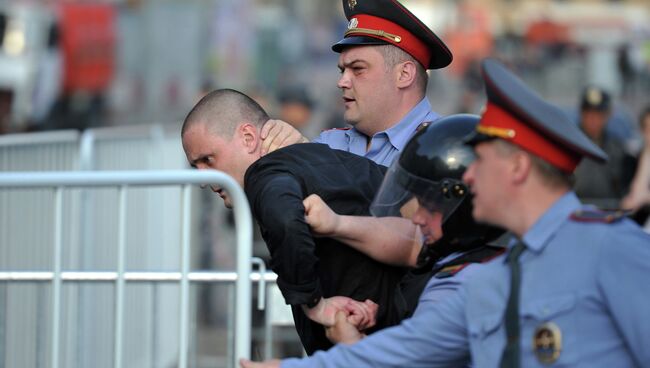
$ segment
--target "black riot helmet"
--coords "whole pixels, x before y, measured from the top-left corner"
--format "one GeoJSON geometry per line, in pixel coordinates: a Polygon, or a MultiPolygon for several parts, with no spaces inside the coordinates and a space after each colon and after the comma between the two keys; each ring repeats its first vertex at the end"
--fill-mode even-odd
{"type": "Polygon", "coordinates": [[[467,114],[458,114],[442,118],[420,129],[407,144],[396,161],[390,166],[380,189],[371,206],[371,213],[376,216],[407,216],[403,211],[416,199],[419,204],[431,212],[439,212],[442,216],[442,225],[443,237],[435,243],[435,248],[444,253],[469,249],[483,245],[501,235],[503,231],[494,227],[476,223],[472,217],[472,195],[468,188],[462,181],[462,176],[475,157],[472,147],[464,144],[464,138],[475,130],[480,120],[479,116],[467,114]]]}

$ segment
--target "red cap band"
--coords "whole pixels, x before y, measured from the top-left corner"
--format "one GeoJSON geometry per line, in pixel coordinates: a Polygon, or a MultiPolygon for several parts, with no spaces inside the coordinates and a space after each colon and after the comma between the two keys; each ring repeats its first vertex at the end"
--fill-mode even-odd
{"type": "Polygon", "coordinates": [[[350,27],[344,37],[355,36],[363,36],[370,37],[386,41],[398,47],[408,53],[421,63],[427,70],[431,59],[431,54],[430,50],[425,43],[401,26],[386,19],[364,14],[358,14],[350,19],[350,27]]]}
{"type": "Polygon", "coordinates": [[[573,172],[580,160],[580,156],[576,153],[568,150],[550,140],[539,132],[531,128],[529,124],[526,124],[517,119],[495,104],[488,103],[480,121],[479,125],[476,129],[488,131],[492,128],[514,131],[514,134],[506,135],[498,135],[499,138],[509,141],[519,146],[529,152],[543,159],[563,171],[569,173],[573,172]]]}

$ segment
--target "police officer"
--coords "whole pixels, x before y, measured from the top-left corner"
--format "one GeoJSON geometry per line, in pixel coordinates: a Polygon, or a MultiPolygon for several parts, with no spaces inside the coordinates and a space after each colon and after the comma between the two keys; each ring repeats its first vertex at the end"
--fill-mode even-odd
{"type": "Polygon", "coordinates": [[[580,127],[586,135],[608,155],[609,160],[605,164],[589,159],[584,160],[579,164],[574,173],[575,179],[574,189],[579,198],[607,208],[615,208],[627,189],[630,179],[629,159],[624,150],[624,143],[606,129],[612,113],[612,99],[609,93],[605,90],[596,86],[588,86],[583,90],[580,105],[580,127]]]}
{"type": "MultiPolygon", "coordinates": [[[[476,223],[471,216],[472,208],[471,195],[461,179],[465,171],[474,158],[472,149],[461,140],[476,128],[479,116],[463,114],[448,116],[419,131],[406,146],[389,170],[371,207],[373,215],[381,217],[367,219],[373,226],[371,232],[365,227],[365,236],[359,233],[346,231],[349,217],[332,214],[339,219],[324,218],[308,220],[313,229],[318,228],[317,233],[365,242],[371,247],[377,246],[378,238],[393,238],[394,234],[388,226],[382,226],[383,220],[409,212],[412,221],[420,227],[425,244],[421,250],[415,275],[426,274],[426,278],[413,277],[409,281],[426,281],[422,286],[411,282],[402,286],[410,289],[402,292],[420,294],[416,310],[412,317],[396,327],[386,329],[364,338],[360,331],[338,313],[335,326],[328,329],[328,337],[347,344],[362,340],[353,346],[337,347],[327,355],[327,367],[368,367],[421,366],[428,355],[428,342],[418,336],[427,328],[430,308],[451,294],[476,272],[480,263],[490,260],[503,252],[503,247],[485,245],[503,233],[501,229],[476,223]],[[322,224],[339,224],[335,226],[322,224]]],[[[277,364],[277,362],[258,363],[244,362],[242,366],[251,367],[277,364]]],[[[308,366],[310,361],[300,362],[285,362],[290,365],[308,366]]],[[[315,215],[308,210],[308,218],[315,215]]]]}
{"type": "Polygon", "coordinates": [[[571,174],[584,157],[600,162],[607,160],[606,154],[565,117],[559,109],[541,99],[496,61],[488,60],[483,65],[488,103],[476,133],[468,143],[474,144],[477,159],[463,176],[475,195],[473,215],[476,220],[501,226],[511,231],[517,238],[504,262],[493,262],[467,289],[468,300],[466,314],[473,359],[478,366],[527,367],[544,365],[604,367],[623,367],[642,366],[650,362],[650,324],[646,317],[650,294],[650,237],[636,225],[619,214],[600,211],[582,205],[571,188],[571,174]]]}
{"type": "MultiPolygon", "coordinates": [[[[340,53],[338,66],[342,74],[338,82],[345,108],[344,119],[352,128],[326,130],[313,141],[326,144],[333,148],[348,151],[368,158],[382,165],[389,166],[421,123],[434,121],[440,116],[433,111],[425,95],[428,81],[427,69],[438,69],[447,66],[452,61],[452,54],[446,46],[432,31],[397,0],[342,0],[343,5],[349,24],[343,39],[332,46],[333,51],[340,53]]],[[[262,132],[263,141],[263,151],[270,151],[288,144],[308,141],[288,124],[275,120],[265,126],[262,132]]]]}
{"type": "MultiPolygon", "coordinates": [[[[474,145],[477,157],[463,177],[473,193],[473,218],[503,227],[517,236],[507,253],[482,267],[459,290],[432,306],[425,326],[412,326],[413,338],[428,345],[427,355],[418,366],[439,367],[456,366],[471,354],[472,363],[478,367],[533,367],[546,365],[604,367],[629,367],[646,365],[650,360],[650,322],[647,318],[647,306],[650,302],[650,236],[624,217],[583,207],[570,187],[568,177],[584,156],[603,161],[607,156],[574,125],[559,108],[544,101],[495,60],[485,60],[481,66],[489,100],[475,134],[467,141],[474,145]]],[[[343,360],[354,357],[354,348],[338,346],[326,354],[317,353],[307,361],[286,360],[281,367],[329,367],[332,354],[341,354],[343,360]]]]}

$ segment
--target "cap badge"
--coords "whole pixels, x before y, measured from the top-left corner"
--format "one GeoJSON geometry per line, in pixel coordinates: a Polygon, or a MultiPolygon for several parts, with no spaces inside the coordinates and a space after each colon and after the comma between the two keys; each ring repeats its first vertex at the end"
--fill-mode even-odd
{"type": "Polygon", "coordinates": [[[600,90],[596,89],[590,89],[587,93],[586,97],[587,101],[590,105],[598,105],[602,104],[603,96],[600,90]]]}
{"type": "Polygon", "coordinates": [[[348,5],[348,8],[349,6],[350,10],[354,10],[354,8],[355,8],[357,4],[357,0],[349,0],[347,1],[348,5]]]}
{"type": "Polygon", "coordinates": [[[496,137],[504,139],[513,139],[516,135],[516,131],[512,129],[502,128],[498,127],[481,125],[479,124],[476,128],[476,132],[492,137],[496,137]]]}
{"type": "Polygon", "coordinates": [[[562,334],[560,329],[554,322],[546,322],[536,328],[533,338],[533,352],[540,363],[545,364],[552,364],[557,361],[560,355],[562,347],[562,334]]]}
{"type": "Polygon", "coordinates": [[[351,18],[348,24],[348,29],[352,29],[357,28],[358,24],[358,19],[356,18],[351,18]]]}

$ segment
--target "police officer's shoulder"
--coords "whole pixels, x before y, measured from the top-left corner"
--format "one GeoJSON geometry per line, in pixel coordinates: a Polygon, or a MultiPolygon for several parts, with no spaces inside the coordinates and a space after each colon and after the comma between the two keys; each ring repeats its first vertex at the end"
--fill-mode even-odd
{"type": "Polygon", "coordinates": [[[351,130],[351,127],[337,127],[333,128],[325,129],[321,131],[319,137],[322,142],[320,143],[328,143],[330,138],[336,140],[340,139],[344,139],[348,133],[347,132],[351,130]]]}
{"type": "Polygon", "coordinates": [[[629,216],[629,211],[619,210],[608,210],[593,208],[584,208],[571,213],[570,219],[575,222],[588,223],[594,223],[611,224],[616,223],[629,216]]]}
{"type": "Polygon", "coordinates": [[[471,264],[482,263],[488,262],[504,253],[506,249],[502,246],[488,245],[484,245],[484,246],[473,249],[447,262],[441,267],[439,271],[432,276],[439,279],[452,277],[471,264]]]}

